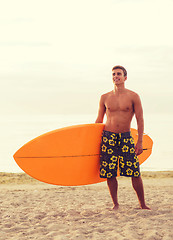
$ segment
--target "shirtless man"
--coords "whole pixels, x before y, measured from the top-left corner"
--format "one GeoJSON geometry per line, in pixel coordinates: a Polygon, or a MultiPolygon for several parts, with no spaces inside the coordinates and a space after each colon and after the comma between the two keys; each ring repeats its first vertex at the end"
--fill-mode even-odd
{"type": "Polygon", "coordinates": [[[143,184],[142,179],[140,175],[139,164],[137,156],[143,152],[143,148],[142,143],[144,126],[142,105],[139,97],[136,93],[125,88],[125,82],[127,79],[127,72],[125,68],[121,66],[115,66],[112,70],[112,76],[114,87],[113,91],[107,93],[102,95],[100,100],[98,116],[95,123],[102,123],[106,112],[107,120],[103,132],[102,136],[100,164],[101,164],[100,171],[100,177],[107,178],[107,182],[111,197],[114,205],[112,209],[118,209],[119,206],[117,194],[118,187],[118,183],[116,178],[117,174],[117,169],[119,169],[121,176],[131,177],[133,187],[137,194],[139,201],[141,209],[151,209],[145,204],[143,184]],[[130,127],[132,119],[135,114],[138,128],[138,140],[136,146],[134,146],[134,142],[130,132],[130,127]]]}

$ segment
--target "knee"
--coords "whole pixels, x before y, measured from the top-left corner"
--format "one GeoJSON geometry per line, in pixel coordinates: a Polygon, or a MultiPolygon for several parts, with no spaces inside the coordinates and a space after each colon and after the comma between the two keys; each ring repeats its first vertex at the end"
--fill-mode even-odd
{"type": "Polygon", "coordinates": [[[137,177],[132,177],[132,184],[134,188],[139,185],[142,184],[142,180],[141,176],[137,177]]]}
{"type": "Polygon", "coordinates": [[[107,184],[110,185],[113,183],[117,182],[117,181],[116,177],[112,177],[114,178],[107,178],[107,184]]]}

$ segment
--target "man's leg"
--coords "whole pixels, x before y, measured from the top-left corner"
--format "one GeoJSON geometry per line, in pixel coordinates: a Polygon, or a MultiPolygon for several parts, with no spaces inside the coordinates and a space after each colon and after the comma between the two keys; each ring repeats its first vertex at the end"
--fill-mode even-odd
{"type": "Polygon", "coordinates": [[[141,176],[139,177],[132,177],[132,183],[133,187],[137,194],[140,204],[141,208],[144,209],[149,209],[150,211],[150,208],[146,206],[144,196],[144,191],[143,184],[141,176]]]}
{"type": "Polygon", "coordinates": [[[117,193],[118,189],[118,182],[116,178],[109,178],[111,179],[107,179],[107,182],[109,190],[112,200],[114,204],[113,210],[114,209],[118,209],[119,206],[118,201],[117,193]]]}

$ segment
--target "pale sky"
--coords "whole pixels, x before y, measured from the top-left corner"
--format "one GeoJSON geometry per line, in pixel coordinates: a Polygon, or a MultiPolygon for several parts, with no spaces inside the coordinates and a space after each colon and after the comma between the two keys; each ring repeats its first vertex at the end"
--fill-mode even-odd
{"type": "Polygon", "coordinates": [[[148,161],[150,167],[157,167],[159,162],[159,169],[171,168],[172,158],[172,145],[171,141],[166,142],[165,139],[171,139],[173,112],[172,104],[173,100],[173,36],[172,29],[173,17],[172,13],[173,5],[173,0],[65,0],[0,0],[0,120],[1,144],[0,159],[1,171],[14,171],[16,166],[12,157],[15,151],[27,141],[47,131],[62,127],[64,123],[74,124],[71,114],[77,118],[79,123],[82,118],[84,122],[94,122],[97,114],[100,95],[113,89],[111,70],[114,65],[122,65],[127,69],[128,75],[126,87],[138,93],[141,97],[144,110],[145,127],[146,131],[154,140],[157,151],[153,151],[152,161],[148,161]]]}
{"type": "Polygon", "coordinates": [[[62,114],[77,113],[93,114],[97,111],[99,98],[102,93],[112,90],[111,68],[115,65],[123,65],[129,73],[126,87],[139,93],[146,113],[162,112],[173,112],[172,106],[173,98],[172,94],[173,84],[172,78],[173,74],[173,37],[172,28],[173,18],[172,14],[173,0],[85,0],[7,0],[0,3],[0,27],[1,31],[0,46],[0,106],[2,115],[62,114]]]}

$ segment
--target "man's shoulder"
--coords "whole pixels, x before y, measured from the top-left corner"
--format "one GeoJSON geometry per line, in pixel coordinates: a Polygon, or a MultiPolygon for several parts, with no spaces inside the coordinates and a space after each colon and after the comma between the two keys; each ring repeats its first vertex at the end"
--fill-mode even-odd
{"type": "Polygon", "coordinates": [[[135,92],[131,90],[127,89],[126,88],[127,93],[131,96],[135,98],[135,97],[139,97],[138,93],[135,92]]]}
{"type": "Polygon", "coordinates": [[[111,95],[112,93],[112,91],[105,93],[101,95],[101,98],[104,99],[111,95]]]}

